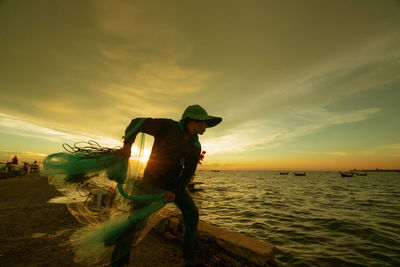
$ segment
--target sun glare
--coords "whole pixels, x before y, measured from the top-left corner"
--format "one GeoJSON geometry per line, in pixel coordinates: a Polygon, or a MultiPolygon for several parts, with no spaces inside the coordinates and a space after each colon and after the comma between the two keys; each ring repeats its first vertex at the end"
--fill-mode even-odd
{"type": "Polygon", "coordinates": [[[138,160],[144,163],[146,163],[148,161],[151,151],[150,149],[144,148],[140,154],[139,156],[139,154],[138,147],[134,145],[133,147],[132,145],[131,155],[130,159],[133,160],[138,160]]]}

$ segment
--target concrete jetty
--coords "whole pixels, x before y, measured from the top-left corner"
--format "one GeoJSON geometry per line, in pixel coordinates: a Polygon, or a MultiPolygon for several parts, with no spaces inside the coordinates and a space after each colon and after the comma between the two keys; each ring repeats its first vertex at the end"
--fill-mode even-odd
{"type": "MultiPolygon", "coordinates": [[[[0,266],[83,266],[74,262],[74,255],[68,238],[81,226],[69,212],[64,204],[47,203],[49,200],[62,194],[48,184],[47,178],[39,175],[0,179],[0,266]]],[[[214,226],[201,220],[199,226],[199,260],[207,266],[277,266],[273,253],[273,245],[214,226]]],[[[181,247],[183,227],[182,218],[179,212],[168,206],[158,213],[157,222],[140,243],[132,248],[131,259],[131,266],[183,266],[181,247]]]]}

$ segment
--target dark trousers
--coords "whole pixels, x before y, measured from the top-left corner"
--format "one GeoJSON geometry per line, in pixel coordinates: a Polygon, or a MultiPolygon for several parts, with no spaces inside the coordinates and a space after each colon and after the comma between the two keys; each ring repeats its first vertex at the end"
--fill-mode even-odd
{"type": "Polygon", "coordinates": [[[183,246],[183,258],[186,260],[194,259],[197,247],[197,229],[199,217],[199,213],[196,205],[191,196],[191,195],[187,188],[183,191],[177,193],[174,202],[181,211],[183,215],[185,228],[183,246]]]}
{"type": "MultiPolygon", "coordinates": [[[[113,267],[118,267],[129,266],[130,254],[132,248],[132,244],[134,240],[134,238],[138,230],[139,230],[143,227],[145,223],[147,218],[143,218],[143,220],[138,220],[138,222],[131,226],[126,232],[122,234],[120,238],[115,242],[115,246],[112,254],[111,261],[110,265],[113,267]]],[[[142,205],[136,205],[137,208],[142,207],[143,207],[143,203],[142,205]]]]}
{"type": "MultiPolygon", "coordinates": [[[[186,260],[194,259],[197,247],[197,228],[199,217],[199,213],[196,205],[191,196],[190,192],[186,188],[185,190],[176,194],[174,203],[181,211],[183,215],[185,228],[183,246],[183,258],[186,260]]],[[[130,252],[136,231],[143,226],[147,218],[144,218],[144,220],[132,226],[127,233],[123,234],[119,240],[117,240],[111,259],[111,267],[117,267],[124,266],[129,264],[130,252]]],[[[139,209],[147,205],[139,203],[134,205],[133,209],[139,209]]]]}
{"type": "MultiPolygon", "coordinates": [[[[115,243],[115,247],[112,254],[110,266],[115,267],[129,266],[130,254],[135,236],[138,231],[140,231],[147,221],[148,217],[143,217],[145,218],[138,219],[136,223],[134,224],[124,233],[121,236],[115,243]]],[[[151,194],[166,194],[166,191],[153,186],[149,184],[138,181],[133,188],[134,192],[133,193],[134,195],[151,194]]],[[[132,208],[133,212],[140,210],[140,209],[148,207],[152,203],[143,203],[133,202],[132,208]]]]}
{"type": "Polygon", "coordinates": [[[135,232],[133,231],[124,235],[116,242],[115,247],[113,251],[111,259],[111,264],[109,264],[113,267],[118,267],[129,266],[130,252],[132,248],[132,243],[134,239],[135,232]]]}

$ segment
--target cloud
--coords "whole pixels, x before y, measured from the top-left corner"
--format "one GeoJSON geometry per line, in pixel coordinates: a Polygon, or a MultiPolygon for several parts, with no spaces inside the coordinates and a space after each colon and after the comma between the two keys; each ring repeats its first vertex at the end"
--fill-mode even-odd
{"type": "Polygon", "coordinates": [[[25,137],[31,137],[46,140],[52,142],[59,142],[83,141],[94,140],[105,146],[117,146],[122,144],[114,139],[98,136],[80,132],[70,132],[61,130],[57,130],[41,126],[7,114],[0,113],[0,129],[4,132],[25,137]]]}
{"type": "Polygon", "coordinates": [[[379,146],[372,147],[361,151],[358,153],[362,156],[375,156],[392,158],[393,157],[397,157],[400,163],[400,143],[395,143],[393,144],[387,144],[379,146]]]}
{"type": "Polygon", "coordinates": [[[124,83],[116,83],[102,90],[103,93],[109,96],[116,105],[119,110],[129,112],[137,116],[160,116],[164,117],[175,116],[183,111],[179,103],[183,108],[192,95],[201,93],[204,88],[204,82],[210,74],[199,73],[189,70],[180,69],[174,62],[166,62],[158,64],[145,64],[141,70],[131,74],[129,79],[125,79],[124,83]]]}
{"type": "Polygon", "coordinates": [[[241,89],[244,92],[235,92],[235,97],[230,100],[229,112],[227,112],[227,118],[236,121],[244,120],[249,117],[262,119],[269,119],[278,113],[295,113],[304,110],[316,108],[326,108],[349,97],[367,93],[372,90],[380,90],[386,86],[400,82],[399,74],[400,68],[400,51],[397,44],[400,40],[397,36],[387,35],[389,36],[380,36],[370,42],[351,50],[341,51],[333,57],[328,54],[318,62],[311,64],[304,64],[303,69],[296,72],[288,72],[286,77],[279,79],[273,77],[268,80],[261,81],[257,79],[253,81],[247,80],[248,84],[239,81],[239,86],[243,88],[254,87],[250,90],[241,89]]]}
{"type": "Polygon", "coordinates": [[[379,109],[373,108],[348,112],[332,112],[325,109],[315,108],[282,117],[276,120],[267,121],[259,120],[252,120],[242,123],[236,128],[230,129],[230,133],[210,139],[204,139],[204,147],[210,151],[210,154],[219,153],[239,152],[260,150],[277,147],[287,142],[296,140],[302,137],[321,131],[330,126],[355,122],[365,120],[379,112],[379,109]]]}
{"type": "Polygon", "coordinates": [[[284,82],[275,88],[266,90],[262,93],[241,98],[242,104],[230,109],[227,118],[231,122],[224,131],[226,136],[215,138],[208,145],[212,151],[249,151],[276,147],[286,142],[295,140],[299,138],[322,130],[329,126],[356,122],[366,120],[382,110],[377,107],[360,107],[356,102],[340,111],[336,111],[329,107],[344,100],[351,96],[374,90],[380,90],[389,84],[400,82],[397,74],[400,70],[400,51],[394,45],[398,40],[391,35],[353,51],[348,51],[343,55],[329,61],[324,62],[305,71],[295,79],[284,82]],[[352,56],[356,60],[351,60],[352,56]]]}
{"type": "Polygon", "coordinates": [[[350,154],[351,153],[343,152],[323,152],[323,154],[334,156],[338,156],[342,157],[345,156],[349,156],[350,154]]]}
{"type": "Polygon", "coordinates": [[[94,1],[80,4],[79,9],[74,3],[63,3],[59,5],[49,2],[46,6],[37,5],[31,13],[27,8],[32,6],[9,2],[4,3],[1,22],[5,24],[4,37],[0,43],[0,50],[4,59],[0,64],[3,94],[0,102],[3,112],[57,128],[65,128],[74,131],[94,132],[99,135],[118,136],[133,117],[141,116],[178,118],[195,95],[205,89],[206,81],[213,75],[210,71],[184,67],[180,63],[188,53],[185,47],[191,41],[186,39],[177,26],[169,23],[163,11],[154,3],[149,5],[139,2],[116,1],[111,5],[106,1],[94,1]],[[65,13],[74,14],[74,21],[70,22],[70,16],[54,15],[60,9],[69,10],[65,13]],[[28,40],[30,45],[26,46],[28,40]]]}
{"type": "Polygon", "coordinates": [[[346,157],[352,155],[351,153],[347,152],[332,151],[328,152],[330,151],[326,152],[302,152],[304,153],[308,153],[318,155],[325,155],[339,157],[346,157]]]}

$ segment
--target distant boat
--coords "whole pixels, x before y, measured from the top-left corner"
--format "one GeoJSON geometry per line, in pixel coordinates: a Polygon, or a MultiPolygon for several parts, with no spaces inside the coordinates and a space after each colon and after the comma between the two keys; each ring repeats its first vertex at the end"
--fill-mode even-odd
{"type": "Polygon", "coordinates": [[[306,176],[306,173],[304,172],[294,172],[294,175],[297,176],[306,176]]]}
{"type": "Polygon", "coordinates": [[[340,172],[342,178],[343,177],[352,177],[355,175],[351,172],[340,172]]]}
{"type": "Polygon", "coordinates": [[[288,175],[289,172],[280,172],[280,175],[288,175]]]}
{"type": "Polygon", "coordinates": [[[210,170],[213,172],[221,172],[218,170],[210,170]]]}

